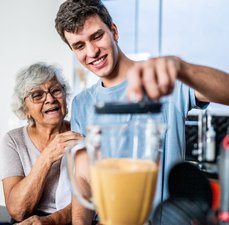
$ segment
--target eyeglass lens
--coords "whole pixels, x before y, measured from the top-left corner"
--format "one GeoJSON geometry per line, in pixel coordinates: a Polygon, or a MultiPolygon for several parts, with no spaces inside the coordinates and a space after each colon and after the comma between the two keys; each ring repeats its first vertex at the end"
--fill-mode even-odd
{"type": "Polygon", "coordinates": [[[47,91],[41,90],[37,90],[30,93],[30,98],[32,102],[36,103],[43,102],[46,98],[47,94],[50,93],[52,97],[56,98],[60,98],[63,97],[64,91],[62,87],[60,86],[56,86],[51,88],[47,91]]]}

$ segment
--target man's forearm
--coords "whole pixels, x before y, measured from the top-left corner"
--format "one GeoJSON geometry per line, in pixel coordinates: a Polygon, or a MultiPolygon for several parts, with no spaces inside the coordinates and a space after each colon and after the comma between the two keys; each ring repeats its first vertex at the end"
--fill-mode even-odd
{"type": "Polygon", "coordinates": [[[229,80],[229,76],[228,74],[224,72],[210,67],[191,64],[183,61],[182,63],[181,61],[181,73],[178,75],[181,75],[177,78],[179,79],[196,90],[197,92],[196,96],[199,100],[204,101],[208,101],[220,103],[229,105],[229,96],[228,92],[229,80]]]}
{"type": "Polygon", "coordinates": [[[70,203],[69,205],[62,209],[54,213],[53,213],[48,216],[46,216],[52,220],[52,224],[55,225],[64,225],[71,224],[72,220],[72,206],[70,203]]]}
{"type": "Polygon", "coordinates": [[[94,215],[94,211],[87,209],[80,205],[76,199],[74,198],[72,198],[72,225],[91,225],[94,215]]]}

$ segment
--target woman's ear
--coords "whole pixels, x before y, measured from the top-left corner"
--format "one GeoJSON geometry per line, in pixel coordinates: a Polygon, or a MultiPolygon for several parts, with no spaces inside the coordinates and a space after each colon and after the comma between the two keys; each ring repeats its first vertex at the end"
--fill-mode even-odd
{"type": "Polygon", "coordinates": [[[113,23],[112,22],[111,30],[113,34],[114,39],[117,43],[119,37],[118,32],[117,26],[113,23]]]}
{"type": "Polygon", "coordinates": [[[26,116],[30,113],[28,113],[28,109],[24,101],[23,110],[23,111],[26,117],[28,117],[26,116]]]}

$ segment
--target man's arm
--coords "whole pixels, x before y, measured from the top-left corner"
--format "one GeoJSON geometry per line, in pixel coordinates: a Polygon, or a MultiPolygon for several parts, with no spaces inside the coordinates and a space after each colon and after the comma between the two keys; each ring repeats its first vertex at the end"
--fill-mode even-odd
{"type": "Polygon", "coordinates": [[[46,217],[49,218],[54,222],[52,223],[55,225],[64,225],[71,224],[72,220],[72,206],[70,203],[69,205],[62,209],[57,211],[58,212],[53,213],[46,217]]]}
{"type": "Polygon", "coordinates": [[[133,101],[138,101],[142,99],[145,92],[152,99],[159,99],[161,96],[170,94],[174,87],[176,79],[177,79],[183,82],[194,89],[197,99],[201,101],[210,101],[229,105],[229,94],[228,90],[229,84],[229,78],[228,73],[209,67],[191,64],[184,61],[177,57],[173,56],[165,56],[167,57],[162,57],[150,59],[143,62],[136,63],[136,65],[130,69],[128,73],[128,77],[129,81],[127,91],[129,99],[133,101]]]}
{"type": "Polygon", "coordinates": [[[40,216],[34,215],[17,224],[20,225],[31,225],[35,224],[50,225],[67,225],[71,224],[72,219],[71,214],[71,204],[69,204],[69,205],[62,209],[51,214],[47,216],[40,216]]]}
{"type": "Polygon", "coordinates": [[[85,208],[81,205],[80,204],[76,199],[76,198],[73,197],[72,200],[72,225],[91,225],[94,216],[94,212],[90,210],[85,208]]]}
{"type": "Polygon", "coordinates": [[[198,100],[203,101],[207,101],[225,104],[229,106],[229,90],[228,92],[229,84],[229,74],[219,70],[205,66],[196,65],[181,61],[181,69],[178,75],[178,79],[190,86],[196,91],[195,94],[198,100]]]}
{"type": "MultiPolygon", "coordinates": [[[[78,183],[81,190],[81,194],[86,198],[90,198],[91,197],[91,193],[89,177],[89,166],[87,154],[85,150],[80,150],[76,155],[76,179],[78,183]]],[[[73,195],[72,202],[72,224],[75,225],[91,225],[93,219],[94,213],[94,211],[87,209],[80,204],[74,196],[73,195]]]]}

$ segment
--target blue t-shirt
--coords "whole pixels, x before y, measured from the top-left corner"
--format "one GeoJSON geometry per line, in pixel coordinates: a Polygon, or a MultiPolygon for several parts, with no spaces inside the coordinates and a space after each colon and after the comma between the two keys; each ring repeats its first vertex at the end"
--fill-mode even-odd
{"type": "MultiPolygon", "coordinates": [[[[168,174],[172,166],[179,161],[184,160],[185,154],[185,120],[189,111],[193,108],[199,108],[195,98],[194,90],[177,80],[175,86],[173,93],[170,96],[162,98],[163,108],[161,115],[161,119],[168,127],[164,137],[163,153],[156,193],[154,200],[154,206],[168,197],[167,182],[168,174]]],[[[76,131],[86,136],[86,129],[92,119],[94,112],[94,105],[96,102],[117,101],[123,101],[127,100],[126,93],[127,79],[120,84],[110,88],[103,88],[101,80],[91,87],[83,91],[73,99],[71,117],[71,126],[72,130],[76,131]]],[[[204,104],[200,107],[204,107],[208,104],[204,104]]]]}

